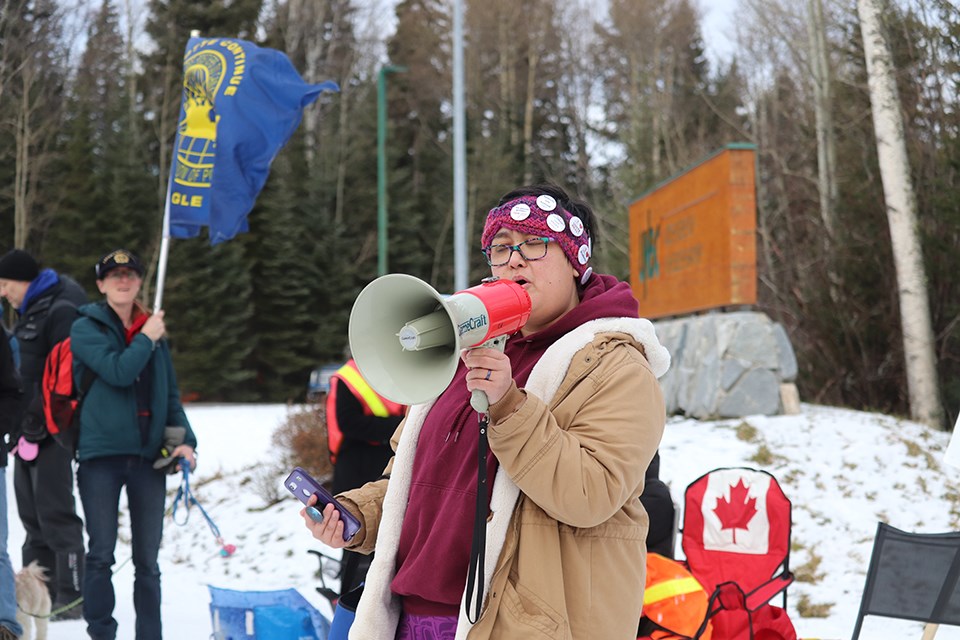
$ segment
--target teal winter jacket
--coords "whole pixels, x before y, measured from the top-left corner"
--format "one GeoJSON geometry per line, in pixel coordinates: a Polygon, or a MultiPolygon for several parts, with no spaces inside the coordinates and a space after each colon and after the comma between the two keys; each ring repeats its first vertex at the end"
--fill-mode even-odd
{"type": "Polygon", "coordinates": [[[74,385],[79,388],[84,371],[88,368],[95,372],[96,376],[83,401],[81,409],[78,460],[83,461],[112,455],[137,455],[152,461],[159,456],[165,426],[184,426],[187,430],[185,443],[196,448],[196,439],[182,406],[167,341],[162,338],[155,346],[147,336],[138,332],[127,346],[122,323],[105,301],[79,307],[79,317],[71,327],[71,346],[73,354],[74,385]],[[147,441],[143,444],[138,424],[135,382],[146,367],[150,367],[150,420],[147,441]]]}

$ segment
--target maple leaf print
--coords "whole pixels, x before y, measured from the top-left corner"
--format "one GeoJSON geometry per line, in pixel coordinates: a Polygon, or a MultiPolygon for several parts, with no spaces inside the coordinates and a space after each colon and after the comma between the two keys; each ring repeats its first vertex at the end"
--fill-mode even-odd
{"type": "Polygon", "coordinates": [[[741,478],[736,485],[730,487],[730,500],[728,501],[722,497],[718,498],[714,511],[721,522],[721,530],[732,529],[733,543],[736,544],[736,529],[742,529],[746,530],[749,523],[758,512],[755,506],[756,498],[748,498],[749,490],[745,487],[741,478]]]}

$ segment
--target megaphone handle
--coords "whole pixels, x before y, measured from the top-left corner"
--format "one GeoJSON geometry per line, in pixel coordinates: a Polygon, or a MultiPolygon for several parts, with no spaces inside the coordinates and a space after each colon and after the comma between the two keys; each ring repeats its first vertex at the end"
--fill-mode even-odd
{"type": "Polygon", "coordinates": [[[472,392],[470,404],[478,413],[486,414],[489,409],[489,402],[486,393],[480,390],[475,390],[472,392]]]}
{"type": "MultiPolygon", "coordinates": [[[[470,404],[478,413],[485,414],[489,411],[489,402],[486,393],[480,390],[475,390],[472,392],[470,404]]],[[[490,348],[497,349],[503,353],[508,336],[506,335],[500,335],[472,348],[490,348]]]]}

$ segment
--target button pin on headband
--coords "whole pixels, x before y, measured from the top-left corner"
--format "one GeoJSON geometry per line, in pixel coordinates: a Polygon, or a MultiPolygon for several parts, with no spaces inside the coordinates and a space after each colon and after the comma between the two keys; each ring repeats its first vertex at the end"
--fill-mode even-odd
{"type": "Polygon", "coordinates": [[[510,213],[511,218],[517,221],[522,221],[526,219],[530,216],[531,210],[529,206],[525,203],[520,203],[512,206],[510,213]]]}

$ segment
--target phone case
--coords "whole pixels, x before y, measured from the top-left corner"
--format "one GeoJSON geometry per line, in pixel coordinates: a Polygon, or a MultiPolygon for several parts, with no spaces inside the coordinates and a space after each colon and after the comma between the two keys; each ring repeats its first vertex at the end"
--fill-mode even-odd
{"type": "Polygon", "coordinates": [[[332,503],[339,513],[341,520],[344,524],[343,539],[348,542],[359,530],[362,523],[345,508],[318,482],[300,467],[296,467],[289,475],[284,483],[285,487],[305,505],[311,496],[316,494],[318,498],[316,508],[321,511],[327,504],[332,503]]]}

